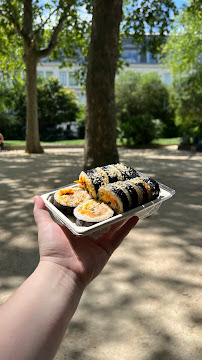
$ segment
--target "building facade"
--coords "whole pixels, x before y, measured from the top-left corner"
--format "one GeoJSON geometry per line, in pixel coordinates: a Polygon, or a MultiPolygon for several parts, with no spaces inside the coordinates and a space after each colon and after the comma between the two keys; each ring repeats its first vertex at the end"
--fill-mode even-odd
{"type": "MultiPolygon", "coordinates": [[[[159,57],[153,58],[151,52],[147,51],[143,54],[129,39],[125,39],[123,43],[123,51],[121,57],[127,65],[123,67],[125,70],[129,69],[142,74],[150,72],[154,72],[158,74],[162,79],[163,83],[167,84],[167,85],[171,84],[172,80],[171,74],[168,67],[161,64],[159,60],[159,57]]],[[[38,74],[47,78],[52,76],[59,79],[60,84],[70,89],[74,90],[78,98],[79,103],[85,103],[86,101],[85,91],[81,85],[76,78],[75,75],[79,68],[79,66],[75,64],[70,68],[60,68],[61,64],[59,61],[51,61],[51,62],[47,60],[40,62],[37,67],[38,74]]]]}

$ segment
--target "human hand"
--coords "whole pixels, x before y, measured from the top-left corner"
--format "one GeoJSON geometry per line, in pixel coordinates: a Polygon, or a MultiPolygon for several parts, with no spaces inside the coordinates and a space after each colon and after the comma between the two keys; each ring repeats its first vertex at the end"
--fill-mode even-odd
{"type": "Polygon", "coordinates": [[[93,239],[89,236],[77,236],[71,233],[65,226],[61,226],[54,222],[47,211],[43,199],[39,196],[34,197],[34,215],[38,230],[38,237],[40,257],[40,262],[48,261],[65,271],[71,274],[75,275],[84,288],[100,273],[114,251],[120,244],[124,238],[137,223],[139,219],[135,216],[126,221],[126,220],[116,223],[110,226],[108,231],[104,235],[100,235],[97,239],[93,239]]]}

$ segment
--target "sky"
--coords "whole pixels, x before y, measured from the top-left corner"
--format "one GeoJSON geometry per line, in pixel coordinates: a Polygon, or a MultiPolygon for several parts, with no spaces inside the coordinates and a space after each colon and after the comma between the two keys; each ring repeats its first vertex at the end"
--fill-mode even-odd
{"type": "Polygon", "coordinates": [[[181,8],[184,3],[186,4],[189,2],[185,0],[175,0],[175,3],[178,8],[181,8]]]}

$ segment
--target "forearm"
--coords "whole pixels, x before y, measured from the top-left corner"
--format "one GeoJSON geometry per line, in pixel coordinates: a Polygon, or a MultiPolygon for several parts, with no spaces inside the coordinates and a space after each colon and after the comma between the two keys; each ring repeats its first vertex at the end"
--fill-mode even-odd
{"type": "Polygon", "coordinates": [[[74,313],[80,300],[82,293],[82,287],[71,272],[64,271],[55,264],[47,262],[41,262],[33,273],[14,294],[0,309],[1,324],[0,337],[0,357],[5,360],[11,359],[20,360],[48,360],[53,359],[64,334],[68,324],[74,313]]]}

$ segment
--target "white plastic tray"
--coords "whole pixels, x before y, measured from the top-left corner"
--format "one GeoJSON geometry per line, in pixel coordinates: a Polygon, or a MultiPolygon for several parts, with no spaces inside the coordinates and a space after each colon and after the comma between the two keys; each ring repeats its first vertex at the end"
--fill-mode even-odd
{"type": "MultiPolygon", "coordinates": [[[[170,198],[175,194],[175,190],[172,189],[163,184],[159,183],[160,189],[160,193],[158,198],[141,206],[135,208],[121,214],[116,215],[104,221],[88,226],[89,227],[83,226],[78,226],[75,222],[76,220],[74,216],[66,216],[51,203],[48,199],[51,195],[55,193],[58,189],[52,191],[41,195],[46,205],[46,206],[56,219],[58,223],[67,227],[73,234],[78,235],[88,235],[93,233],[102,231],[104,227],[111,224],[121,220],[125,218],[129,218],[135,215],[140,219],[147,217],[158,210],[162,203],[170,198]]],[[[69,184],[59,188],[59,189],[64,188],[70,186],[77,186],[74,182],[73,184],[69,184]]],[[[144,176],[148,176],[144,174],[138,173],[144,176]]]]}

